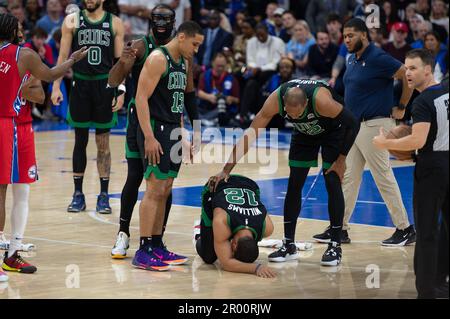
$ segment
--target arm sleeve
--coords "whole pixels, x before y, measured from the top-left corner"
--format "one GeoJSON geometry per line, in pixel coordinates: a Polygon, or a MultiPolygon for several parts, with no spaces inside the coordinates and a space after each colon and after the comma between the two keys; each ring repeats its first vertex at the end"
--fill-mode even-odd
{"type": "Polygon", "coordinates": [[[352,147],[357,136],[360,128],[360,124],[352,114],[349,110],[344,107],[340,114],[334,119],[339,122],[345,129],[345,133],[340,153],[345,156],[347,156],[351,148],[352,147]]]}

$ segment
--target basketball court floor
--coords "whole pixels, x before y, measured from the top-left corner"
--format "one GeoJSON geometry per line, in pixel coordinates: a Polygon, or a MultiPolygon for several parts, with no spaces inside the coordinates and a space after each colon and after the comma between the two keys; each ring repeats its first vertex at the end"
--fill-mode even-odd
{"type": "MultiPolygon", "coordinates": [[[[130,263],[138,246],[139,201],[135,208],[131,228],[131,240],[128,259],[112,260],[110,254],[118,228],[121,191],[126,178],[127,169],[124,154],[124,129],[115,130],[111,136],[112,168],[110,187],[112,215],[100,215],[95,212],[96,197],[99,191],[94,134],[91,133],[88,149],[88,163],[83,188],[87,202],[87,211],[77,214],[66,213],[73,191],[71,158],[75,134],[64,126],[43,124],[36,127],[36,145],[40,180],[31,187],[30,200],[30,215],[24,242],[34,243],[37,250],[22,254],[39,269],[32,275],[9,273],[9,282],[0,284],[0,298],[163,298],[174,299],[219,298],[224,299],[245,298],[295,298],[415,298],[413,263],[414,246],[395,248],[382,247],[379,242],[391,236],[394,230],[387,210],[370,174],[366,171],[349,233],[352,243],[343,246],[343,261],[339,267],[320,267],[320,259],[327,246],[315,242],[311,250],[301,252],[299,260],[279,264],[269,263],[279,275],[274,279],[265,279],[250,275],[224,272],[217,265],[205,265],[196,254],[192,241],[193,221],[200,218],[200,199],[201,189],[209,177],[219,172],[223,164],[203,164],[184,165],[175,184],[173,206],[164,240],[171,250],[190,257],[188,265],[172,267],[169,272],[152,272],[133,268],[130,263]]],[[[261,172],[259,164],[239,164],[233,172],[255,179],[260,186],[262,198],[276,226],[272,239],[281,239],[283,235],[283,206],[289,170],[287,165],[289,134],[281,134],[276,152],[279,167],[274,173],[261,172]]],[[[318,169],[312,169],[302,194],[304,203],[296,231],[297,241],[311,242],[314,234],[321,232],[327,227],[327,196],[323,179],[318,169]]],[[[412,164],[392,161],[411,223],[412,219],[412,164]]],[[[274,248],[260,248],[259,262],[267,264],[267,256],[274,248]]],[[[12,198],[9,190],[7,198],[7,224],[5,232],[9,234],[9,213],[12,198]]],[[[231,148],[219,142],[218,147],[223,150],[223,158],[227,158],[231,148]]],[[[142,183],[141,192],[146,187],[142,183]]]]}

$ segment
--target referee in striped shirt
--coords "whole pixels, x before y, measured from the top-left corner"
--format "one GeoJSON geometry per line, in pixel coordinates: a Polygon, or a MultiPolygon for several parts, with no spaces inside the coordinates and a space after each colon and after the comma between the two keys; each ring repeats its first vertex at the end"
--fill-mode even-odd
{"type": "Polygon", "coordinates": [[[417,49],[407,53],[405,64],[407,69],[406,74],[409,87],[417,89],[421,94],[414,100],[412,107],[412,115],[413,121],[412,134],[404,138],[393,140],[387,140],[382,131],[373,141],[376,146],[383,149],[400,150],[416,150],[417,156],[414,178],[414,214],[416,226],[417,238],[414,257],[414,268],[416,276],[416,286],[418,293],[418,298],[448,298],[448,284],[447,280],[448,268],[442,273],[448,257],[448,252],[443,251],[445,246],[448,250],[449,202],[449,91],[448,85],[438,84],[433,77],[435,61],[429,50],[417,49]],[[446,245],[439,244],[439,229],[445,232],[446,245]]]}

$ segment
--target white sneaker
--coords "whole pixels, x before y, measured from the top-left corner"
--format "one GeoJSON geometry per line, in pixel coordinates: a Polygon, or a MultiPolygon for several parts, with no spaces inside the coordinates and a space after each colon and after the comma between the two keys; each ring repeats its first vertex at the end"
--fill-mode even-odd
{"type": "Polygon", "coordinates": [[[127,253],[127,249],[129,248],[129,237],[123,232],[119,232],[116,239],[116,242],[111,252],[111,257],[114,259],[123,259],[125,258],[127,253]]]}
{"type": "Polygon", "coordinates": [[[7,274],[0,268],[0,282],[5,282],[9,280],[7,279],[9,279],[7,274]]]}
{"type": "MultiPolygon", "coordinates": [[[[9,250],[10,242],[10,241],[6,239],[6,238],[3,233],[1,236],[0,234],[0,250],[9,250]]],[[[36,247],[34,244],[30,243],[22,243],[20,248],[19,251],[27,252],[32,251],[36,249],[36,247]]]]}
{"type": "Polygon", "coordinates": [[[9,248],[9,242],[6,238],[4,234],[2,233],[0,236],[0,250],[8,250],[9,248]]]}

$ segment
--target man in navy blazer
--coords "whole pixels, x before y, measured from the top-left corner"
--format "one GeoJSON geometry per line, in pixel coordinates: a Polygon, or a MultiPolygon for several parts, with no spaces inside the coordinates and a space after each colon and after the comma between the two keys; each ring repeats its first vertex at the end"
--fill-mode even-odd
{"type": "Polygon", "coordinates": [[[206,29],[204,31],[205,40],[199,50],[197,57],[199,65],[204,65],[208,67],[211,65],[211,61],[213,56],[218,52],[222,51],[224,47],[232,48],[233,44],[233,35],[220,27],[220,23],[221,19],[220,12],[216,10],[211,10],[208,19],[208,24],[210,26],[206,29]]]}

